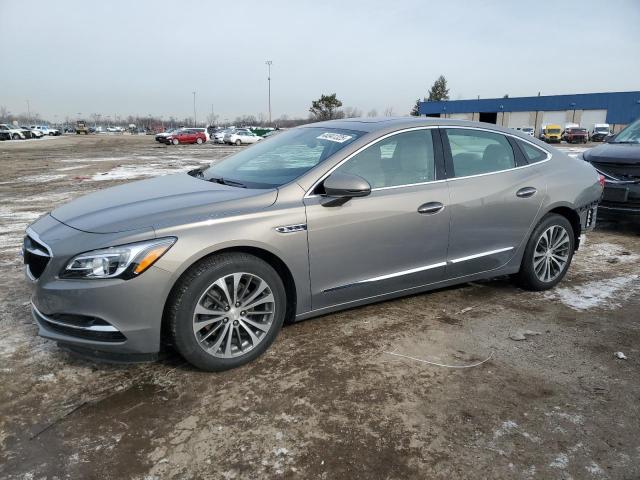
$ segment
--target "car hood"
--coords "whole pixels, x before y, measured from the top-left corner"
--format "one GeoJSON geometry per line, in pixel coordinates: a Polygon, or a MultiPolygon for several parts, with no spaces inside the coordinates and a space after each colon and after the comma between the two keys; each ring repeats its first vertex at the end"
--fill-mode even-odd
{"type": "Polygon", "coordinates": [[[233,214],[264,209],[273,204],[277,197],[277,190],[249,189],[234,187],[210,182],[182,173],[129,183],[99,191],[79,198],[54,210],[50,215],[63,223],[76,229],[93,233],[113,233],[180,224],[233,214]]]}
{"type": "Polygon", "coordinates": [[[584,159],[590,162],[624,164],[640,164],[640,144],[621,144],[610,143],[601,145],[586,151],[583,155],[584,159]]]}

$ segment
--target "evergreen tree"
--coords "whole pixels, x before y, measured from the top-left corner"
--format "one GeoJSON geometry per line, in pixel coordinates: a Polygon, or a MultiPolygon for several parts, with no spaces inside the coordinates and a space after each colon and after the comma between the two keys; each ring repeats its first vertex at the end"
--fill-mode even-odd
{"type": "Polygon", "coordinates": [[[441,74],[434,83],[429,91],[427,101],[444,101],[449,100],[449,90],[447,87],[447,82],[446,78],[441,74]]]}

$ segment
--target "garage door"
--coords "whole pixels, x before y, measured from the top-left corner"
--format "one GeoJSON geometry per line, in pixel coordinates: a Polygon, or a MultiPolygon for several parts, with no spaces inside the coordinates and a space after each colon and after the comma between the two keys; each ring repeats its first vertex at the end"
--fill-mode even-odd
{"type": "Polygon", "coordinates": [[[591,130],[595,123],[606,123],[606,118],[607,110],[585,110],[582,114],[581,121],[580,123],[582,127],[591,130]]]}
{"type": "Polygon", "coordinates": [[[509,117],[508,123],[507,127],[512,128],[532,126],[529,122],[529,112],[510,112],[509,117]]]}
{"type": "Polygon", "coordinates": [[[563,126],[567,122],[566,117],[566,111],[549,111],[547,112],[543,112],[542,121],[542,125],[555,124],[563,126]]]}

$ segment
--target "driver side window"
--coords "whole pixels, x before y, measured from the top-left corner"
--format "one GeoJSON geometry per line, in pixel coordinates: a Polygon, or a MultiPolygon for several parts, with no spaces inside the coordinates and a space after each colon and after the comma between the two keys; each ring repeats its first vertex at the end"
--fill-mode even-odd
{"type": "Polygon", "coordinates": [[[435,180],[435,162],[431,130],[425,129],[406,132],[393,135],[368,147],[347,161],[336,170],[338,172],[358,175],[368,181],[372,188],[380,188],[407,185],[435,180]]]}

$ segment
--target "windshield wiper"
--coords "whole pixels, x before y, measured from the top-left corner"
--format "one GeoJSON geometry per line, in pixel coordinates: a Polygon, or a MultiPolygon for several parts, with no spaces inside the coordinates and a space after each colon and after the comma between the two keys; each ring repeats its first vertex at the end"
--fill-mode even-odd
{"type": "Polygon", "coordinates": [[[243,183],[227,179],[225,179],[221,177],[212,177],[207,181],[209,181],[225,185],[237,187],[242,188],[247,188],[247,186],[243,183]]]}
{"type": "Polygon", "coordinates": [[[614,141],[609,143],[622,144],[635,144],[640,143],[640,142],[636,141],[614,141]]]}

